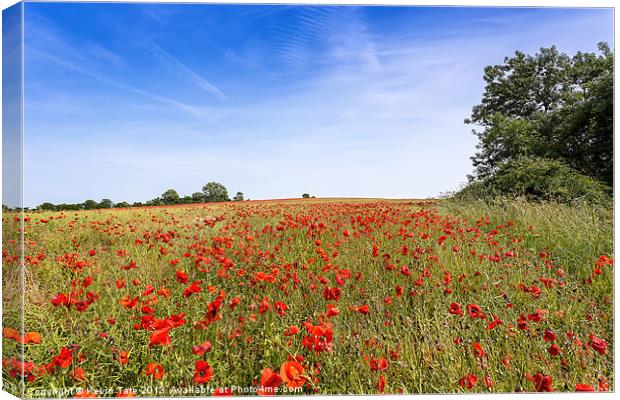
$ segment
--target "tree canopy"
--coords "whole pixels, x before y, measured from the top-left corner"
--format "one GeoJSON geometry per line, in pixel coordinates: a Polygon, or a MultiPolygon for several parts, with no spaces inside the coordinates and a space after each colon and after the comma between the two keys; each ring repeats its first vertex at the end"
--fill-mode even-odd
{"type": "Polygon", "coordinates": [[[163,203],[167,205],[179,203],[180,197],[176,190],[172,189],[168,190],[162,194],[161,198],[163,203]]]}
{"type": "Polygon", "coordinates": [[[237,192],[235,196],[233,197],[233,201],[243,201],[244,199],[244,194],[241,192],[237,192]]]}
{"type": "Polygon", "coordinates": [[[208,202],[221,202],[230,201],[226,187],[220,183],[216,182],[208,182],[203,188],[203,192],[205,196],[205,200],[208,202]]]}
{"type": "Polygon", "coordinates": [[[477,152],[472,158],[474,169],[473,175],[469,176],[470,182],[497,182],[496,175],[501,171],[506,173],[506,165],[516,168],[529,168],[530,172],[536,170],[532,165],[558,171],[568,168],[572,177],[579,174],[601,182],[609,187],[613,185],[613,70],[614,54],[607,44],[599,43],[597,52],[591,53],[578,52],[571,57],[553,47],[540,49],[534,56],[517,51],[513,57],[506,57],[503,64],[487,66],[484,71],[485,87],[480,104],[474,106],[471,115],[464,123],[477,125],[473,132],[478,138],[477,152]]]}
{"type": "Polygon", "coordinates": [[[585,53],[579,52],[572,57],[558,51],[555,47],[541,48],[539,53],[532,56],[517,51],[514,57],[505,57],[504,64],[485,67],[484,73],[485,87],[481,103],[473,107],[472,114],[465,122],[479,126],[473,132],[479,140],[476,153],[472,158],[475,169],[471,179],[483,179],[493,174],[501,164],[524,156],[558,159],[577,171],[611,185],[613,180],[613,65],[614,55],[607,44],[599,43],[597,53],[585,53]]]}

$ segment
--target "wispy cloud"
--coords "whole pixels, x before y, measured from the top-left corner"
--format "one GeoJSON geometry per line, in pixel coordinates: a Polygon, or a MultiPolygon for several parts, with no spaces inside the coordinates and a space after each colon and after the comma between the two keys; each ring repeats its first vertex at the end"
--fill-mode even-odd
{"type": "Polygon", "coordinates": [[[277,57],[290,66],[297,67],[304,67],[312,64],[317,60],[314,56],[330,45],[330,41],[346,33],[348,29],[358,23],[360,15],[354,7],[335,7],[298,7],[290,11],[291,19],[271,19],[268,28],[270,35],[269,50],[277,57]],[[296,26],[290,26],[292,20],[296,26]]]}
{"type": "MultiPolygon", "coordinates": [[[[204,119],[209,119],[214,117],[207,107],[202,107],[191,104],[130,85],[123,83],[111,78],[104,73],[110,64],[119,67],[126,63],[121,56],[99,44],[90,42],[83,44],[78,48],[62,38],[54,29],[39,22],[35,27],[28,26],[28,33],[29,43],[26,56],[30,62],[34,61],[32,57],[46,60],[77,73],[82,74],[107,85],[162,103],[204,119]],[[87,57],[79,48],[89,49],[91,55],[97,55],[100,57],[87,57]]],[[[218,94],[220,90],[214,89],[207,85],[206,87],[218,94]]]]}
{"type": "Polygon", "coordinates": [[[150,39],[144,34],[139,33],[133,36],[140,38],[136,40],[133,43],[148,52],[159,61],[173,70],[181,78],[212,94],[222,101],[228,98],[217,86],[208,81],[175,57],[151,39],[150,39]]]}
{"type": "Polygon", "coordinates": [[[319,7],[310,6],[296,8],[290,11],[291,18],[284,20],[273,20],[269,23],[267,28],[270,33],[269,42],[265,51],[274,56],[294,71],[316,73],[322,73],[324,67],[329,67],[333,63],[341,63],[361,65],[370,70],[377,71],[381,68],[380,60],[376,55],[377,49],[374,38],[368,31],[363,10],[358,7],[335,6],[329,7],[319,7]],[[294,20],[294,28],[289,25],[294,20]]]}
{"type": "Polygon", "coordinates": [[[211,114],[203,108],[192,105],[164,96],[159,95],[140,89],[136,87],[124,84],[111,79],[93,70],[91,70],[79,64],[37,49],[32,48],[28,51],[33,55],[40,57],[73,71],[86,75],[98,81],[125,91],[140,95],[149,99],[173,106],[179,109],[190,113],[198,117],[209,118],[211,114]]]}
{"type": "Polygon", "coordinates": [[[110,65],[116,68],[120,68],[125,66],[126,64],[121,56],[98,44],[95,43],[91,45],[89,50],[90,54],[97,58],[106,62],[110,65]]]}

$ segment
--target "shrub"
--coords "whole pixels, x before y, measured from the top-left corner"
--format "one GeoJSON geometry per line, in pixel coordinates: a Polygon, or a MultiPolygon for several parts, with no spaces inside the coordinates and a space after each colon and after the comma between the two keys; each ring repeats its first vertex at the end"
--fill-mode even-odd
{"type": "Polygon", "coordinates": [[[565,203],[585,202],[592,203],[603,203],[610,200],[610,188],[599,181],[575,171],[561,161],[542,158],[522,157],[501,164],[491,176],[485,179],[472,182],[456,194],[456,198],[490,199],[503,196],[516,197],[524,197],[529,200],[547,200],[565,203]]]}

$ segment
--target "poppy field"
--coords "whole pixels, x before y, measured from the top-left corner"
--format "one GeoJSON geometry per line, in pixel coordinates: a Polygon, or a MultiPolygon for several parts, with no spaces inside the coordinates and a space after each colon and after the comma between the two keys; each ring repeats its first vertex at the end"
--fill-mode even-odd
{"type": "Polygon", "coordinates": [[[20,290],[19,245],[14,236],[22,222],[17,213],[3,213],[3,375],[6,388],[23,380],[25,397],[70,397],[330,394],[613,391],[613,244],[612,211],[606,208],[509,201],[494,205],[450,201],[310,199],[279,201],[250,201],[177,206],[62,212],[25,212],[23,221],[25,251],[23,295],[20,290]],[[21,331],[21,295],[24,300],[24,327],[21,331]]]}

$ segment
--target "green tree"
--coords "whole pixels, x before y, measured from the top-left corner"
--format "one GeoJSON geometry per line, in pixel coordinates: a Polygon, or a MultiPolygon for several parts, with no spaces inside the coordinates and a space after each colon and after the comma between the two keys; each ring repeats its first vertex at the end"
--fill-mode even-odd
{"type": "Polygon", "coordinates": [[[159,206],[164,205],[164,204],[160,198],[156,198],[151,200],[150,200],[146,202],[146,205],[149,206],[159,206]]]}
{"type": "Polygon", "coordinates": [[[48,202],[44,202],[38,207],[40,210],[47,211],[52,211],[56,210],[56,206],[53,204],[48,202]]]}
{"type": "Polygon", "coordinates": [[[310,198],[310,195],[308,193],[304,193],[303,195],[302,193],[302,198],[306,198],[304,199],[310,198]]]}
{"type": "Polygon", "coordinates": [[[83,208],[87,210],[97,209],[99,204],[95,201],[91,199],[87,200],[83,203],[83,208]]]}
{"type": "Polygon", "coordinates": [[[130,206],[131,205],[127,202],[124,201],[117,203],[113,206],[116,208],[129,208],[130,206]]]}
{"type": "Polygon", "coordinates": [[[108,208],[113,208],[114,203],[109,199],[102,199],[100,203],[98,204],[98,208],[105,208],[110,209],[108,208]]]}
{"type": "Polygon", "coordinates": [[[180,199],[180,197],[176,190],[172,189],[169,189],[161,195],[161,199],[163,203],[164,204],[169,205],[174,204],[178,204],[180,199]]]}
{"type": "Polygon", "coordinates": [[[476,153],[472,158],[475,173],[469,180],[484,179],[493,175],[503,163],[523,157],[538,157],[548,159],[558,159],[579,173],[593,177],[611,186],[613,174],[613,53],[606,44],[600,43],[598,53],[578,53],[572,57],[558,51],[555,47],[543,48],[533,56],[518,52],[512,58],[506,57],[503,64],[486,67],[484,73],[485,87],[481,103],[473,108],[471,116],[464,122],[478,126],[472,131],[479,139],[476,153]]]}
{"type": "Polygon", "coordinates": [[[209,182],[202,188],[205,198],[205,202],[220,202],[231,201],[228,197],[228,192],[225,186],[220,183],[214,182],[209,182]]]}
{"type": "Polygon", "coordinates": [[[191,195],[193,203],[200,203],[205,201],[205,194],[202,192],[195,192],[191,195]]]}
{"type": "Polygon", "coordinates": [[[244,199],[244,195],[243,193],[238,191],[234,197],[233,196],[233,201],[243,201],[244,199]]]}

